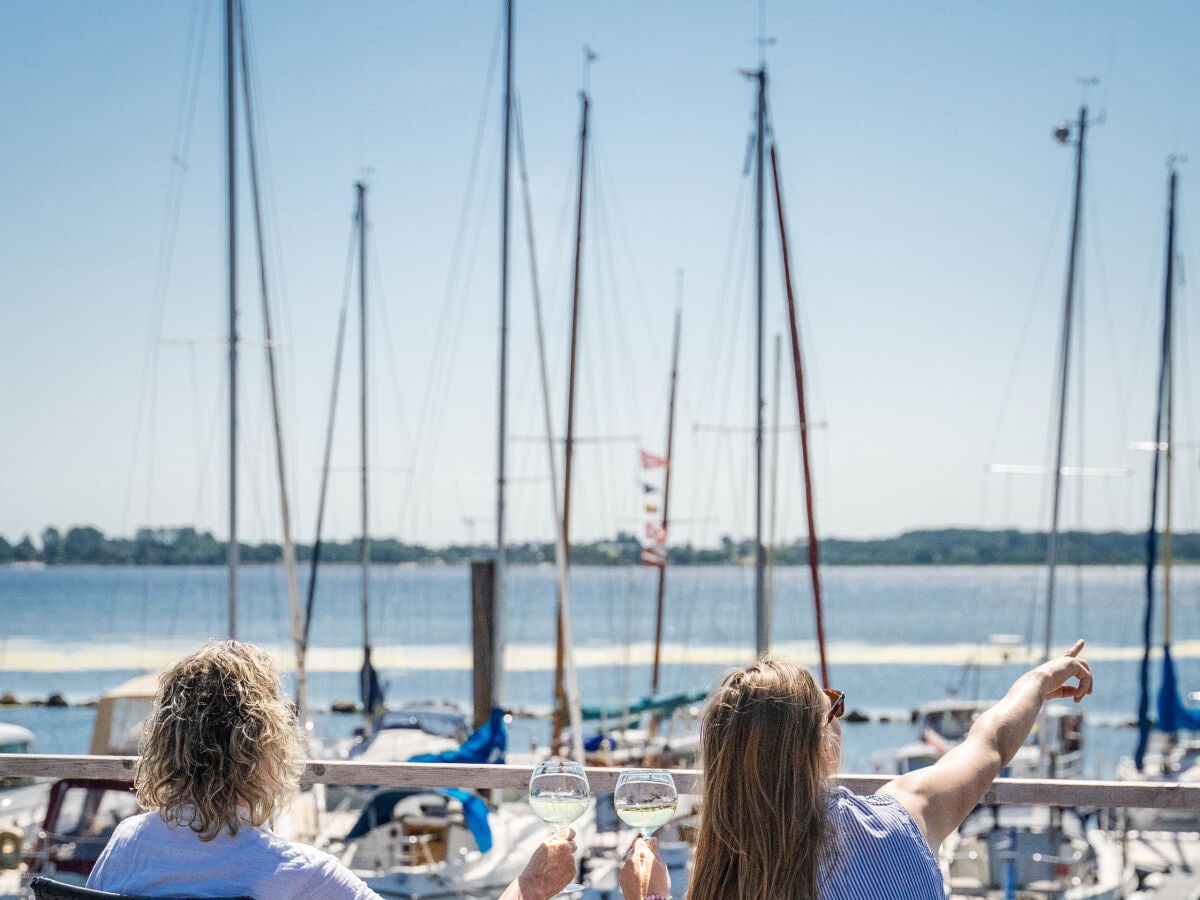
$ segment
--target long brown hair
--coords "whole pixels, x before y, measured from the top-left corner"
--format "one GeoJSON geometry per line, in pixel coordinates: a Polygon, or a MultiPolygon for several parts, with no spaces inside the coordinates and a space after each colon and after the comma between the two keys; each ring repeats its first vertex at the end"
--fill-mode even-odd
{"type": "Polygon", "coordinates": [[[225,829],[235,835],[241,823],[238,807],[246,808],[251,825],[264,825],[297,782],[302,744],[292,707],[281,697],[278,672],[267,653],[251,643],[209,642],[162,674],[153,712],[146,726],[134,782],[140,806],[158,811],[166,821],[189,826],[206,842],[225,829]]]}
{"type": "Polygon", "coordinates": [[[819,866],[830,842],[827,814],[828,776],[836,766],[837,744],[826,725],[829,704],[810,673],[799,665],[766,657],[750,667],[730,673],[711,697],[702,722],[701,741],[703,775],[700,825],[688,900],[816,900],[819,866]]]}

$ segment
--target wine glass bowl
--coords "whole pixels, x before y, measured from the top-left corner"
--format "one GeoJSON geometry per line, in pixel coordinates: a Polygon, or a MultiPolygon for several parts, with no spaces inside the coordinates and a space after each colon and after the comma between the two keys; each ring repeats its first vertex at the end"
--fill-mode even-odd
{"type": "Polygon", "coordinates": [[[614,793],[614,804],[617,815],[628,825],[638,830],[643,839],[647,839],[660,827],[668,822],[677,810],[678,793],[672,777],[669,771],[658,769],[634,769],[624,771],[620,774],[614,793]]]}

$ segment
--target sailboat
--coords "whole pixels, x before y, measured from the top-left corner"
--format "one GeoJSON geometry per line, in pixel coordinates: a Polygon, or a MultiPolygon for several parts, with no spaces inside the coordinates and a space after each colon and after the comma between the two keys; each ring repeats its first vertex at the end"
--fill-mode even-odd
{"type": "MultiPolygon", "coordinates": [[[[1165,277],[1158,379],[1156,385],[1156,410],[1151,448],[1154,452],[1150,521],[1146,537],[1145,601],[1142,627],[1144,647],[1139,673],[1138,739],[1133,758],[1122,760],[1118,770],[1119,778],[1192,782],[1200,778],[1200,712],[1182,703],[1172,652],[1172,551],[1173,425],[1172,420],[1174,389],[1173,370],[1174,328],[1175,237],[1177,176],[1173,159],[1169,176],[1165,277]],[[1161,557],[1162,581],[1162,621],[1160,681],[1156,701],[1156,718],[1151,716],[1151,660],[1156,599],[1156,576],[1161,557]],[[1160,492],[1163,499],[1161,554],[1159,528],[1160,492]]],[[[1184,828],[1195,831],[1195,814],[1169,811],[1134,810],[1134,823],[1140,828],[1184,828]]]]}

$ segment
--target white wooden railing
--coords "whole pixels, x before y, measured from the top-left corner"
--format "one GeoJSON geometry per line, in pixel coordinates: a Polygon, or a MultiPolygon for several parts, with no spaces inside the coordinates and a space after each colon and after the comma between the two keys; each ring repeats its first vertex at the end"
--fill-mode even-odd
{"type": "MultiPolygon", "coordinates": [[[[1200,810],[1200,784],[1179,783],[1029,779],[997,779],[984,797],[987,803],[1073,807],[1188,809],[1200,810]]],[[[533,768],[513,765],[456,765],[308,760],[302,776],[302,782],[347,785],[365,784],[397,787],[526,788],[533,768]]],[[[25,776],[59,778],[132,779],[136,757],[24,754],[0,754],[0,776],[25,776]]],[[[594,793],[612,792],[620,772],[618,768],[591,767],[586,770],[594,793]]],[[[838,782],[856,793],[870,793],[889,780],[887,776],[839,775],[838,782]]],[[[698,770],[673,770],[673,776],[681,793],[697,793],[700,775],[698,770]]]]}

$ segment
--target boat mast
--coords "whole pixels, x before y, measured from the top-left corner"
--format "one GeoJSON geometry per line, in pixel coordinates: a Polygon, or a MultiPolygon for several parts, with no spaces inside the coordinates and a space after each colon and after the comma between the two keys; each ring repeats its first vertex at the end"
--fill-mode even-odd
{"type": "MultiPolygon", "coordinates": [[[[1144,649],[1139,671],[1138,741],[1134,757],[1138,771],[1142,770],[1152,725],[1149,714],[1150,694],[1149,678],[1154,596],[1154,576],[1158,553],[1157,538],[1157,519],[1159,471],[1164,455],[1162,451],[1165,431],[1166,501],[1163,550],[1164,587],[1163,637],[1164,667],[1164,693],[1170,686],[1165,681],[1170,659],[1171,625],[1170,576],[1171,570],[1171,471],[1172,467],[1171,442],[1173,311],[1173,274],[1176,188],[1177,180],[1172,161],[1170,174],[1163,311],[1153,444],[1154,458],[1151,483],[1152,489],[1149,527],[1147,531],[1147,562],[1145,576],[1146,602],[1142,626],[1144,649]]],[[[1176,694],[1172,688],[1169,703],[1177,704],[1176,694]]],[[[1166,731],[1169,724],[1159,721],[1159,727],[1166,731]]],[[[1165,705],[1160,697],[1160,717],[1165,705]]]]}
{"type": "MultiPolygon", "coordinates": [[[[1042,661],[1049,659],[1051,649],[1059,520],[1069,367],[1073,319],[1076,269],[1081,222],[1082,187],[1087,107],[1081,106],[1077,125],[1076,162],[1072,224],[1061,335],[1056,449],[1053,473],[1052,508],[1047,562],[1048,574],[1047,603],[1042,661]]],[[[1069,138],[1069,130],[1065,124],[1056,129],[1056,138],[1065,144],[1069,138]]]]}
{"type": "MultiPolygon", "coordinates": [[[[781,364],[781,335],[776,333],[774,343],[773,366],[773,389],[774,403],[772,412],[771,449],[770,499],[768,517],[767,555],[766,568],[766,591],[769,619],[773,620],[773,613],[775,606],[775,592],[778,486],[778,463],[780,436],[780,417],[782,401],[780,386],[781,364]]],[[[770,621],[768,627],[768,633],[771,627],[770,621]]]]}
{"type": "Polygon", "coordinates": [[[756,655],[760,658],[768,654],[770,645],[769,618],[765,586],[765,552],[763,538],[763,456],[764,381],[763,364],[764,310],[764,148],[766,105],[766,64],[761,65],[752,75],[757,80],[758,88],[756,123],[756,339],[755,462],[755,585],[756,655]]]}
{"type": "Polygon", "coordinates": [[[229,538],[227,546],[228,606],[228,632],[230,639],[235,639],[237,631],[237,597],[239,557],[237,526],[237,351],[238,344],[237,317],[236,159],[236,79],[234,58],[235,0],[225,0],[226,160],[227,214],[227,234],[229,381],[229,538]]]}
{"type": "MultiPolygon", "coordinates": [[[[570,540],[570,521],[574,440],[575,395],[580,295],[581,261],[589,100],[588,92],[580,91],[581,107],[581,121],[574,260],[566,427],[564,447],[564,478],[562,512],[562,529],[565,580],[569,581],[571,549],[570,540]]],[[[564,616],[564,599],[560,593],[558,605],[555,669],[554,708],[552,727],[551,748],[557,747],[563,730],[566,699],[564,684],[565,647],[568,638],[564,616]]]]}
{"type": "Polygon", "coordinates": [[[1169,207],[1164,314],[1165,320],[1163,341],[1164,351],[1166,422],[1166,448],[1165,452],[1166,476],[1164,507],[1163,556],[1164,590],[1163,646],[1169,648],[1172,637],[1172,564],[1173,560],[1172,541],[1173,451],[1173,289],[1175,206],[1177,175],[1172,166],[1169,181],[1169,207]]]}
{"type": "MultiPolygon", "coordinates": [[[[681,326],[682,282],[682,270],[677,274],[677,306],[675,314],[666,447],[666,456],[668,463],[664,480],[663,504],[661,524],[662,535],[666,535],[669,524],[669,507],[671,478],[673,467],[673,441],[681,326]]],[[[664,545],[664,557],[658,571],[655,636],[651,686],[651,697],[657,695],[660,685],[661,652],[663,632],[665,590],[667,563],[666,548],[664,545]]]]}
{"type": "Polygon", "coordinates": [[[381,702],[378,677],[372,663],[369,630],[369,568],[370,564],[368,470],[368,382],[367,375],[368,337],[367,296],[367,238],[366,185],[362,182],[356,182],[358,224],[359,228],[359,288],[360,346],[360,482],[361,536],[360,549],[362,637],[364,658],[360,678],[360,687],[363,703],[363,713],[369,729],[373,727],[381,702]]]}
{"type": "Polygon", "coordinates": [[[510,213],[510,168],[513,48],[512,44],[514,0],[506,0],[506,41],[501,188],[500,289],[500,320],[496,508],[496,543],[493,600],[496,629],[497,651],[493,655],[494,670],[492,674],[493,705],[498,705],[503,694],[503,640],[507,591],[507,567],[505,525],[506,460],[507,426],[509,247],[510,213]]]}
{"type": "Polygon", "coordinates": [[[282,555],[288,590],[291,630],[296,658],[296,700],[298,720],[303,727],[307,725],[307,699],[306,636],[302,618],[297,580],[295,550],[286,473],[285,454],[277,372],[266,268],[266,252],[263,232],[261,195],[258,177],[257,153],[251,102],[251,88],[243,5],[238,5],[238,32],[240,51],[242,92],[247,134],[248,161],[254,212],[255,233],[258,251],[260,289],[264,326],[265,348],[271,399],[277,481],[279,489],[283,537],[282,555]]]}
{"type": "Polygon", "coordinates": [[[819,566],[819,544],[815,521],[815,503],[809,442],[809,424],[797,313],[791,276],[790,257],[776,146],[772,143],[771,160],[781,246],[782,264],[786,294],[800,434],[800,443],[805,489],[809,569],[814,601],[815,629],[818,646],[822,683],[828,685],[829,677],[823,619],[823,606],[819,566]]]}

